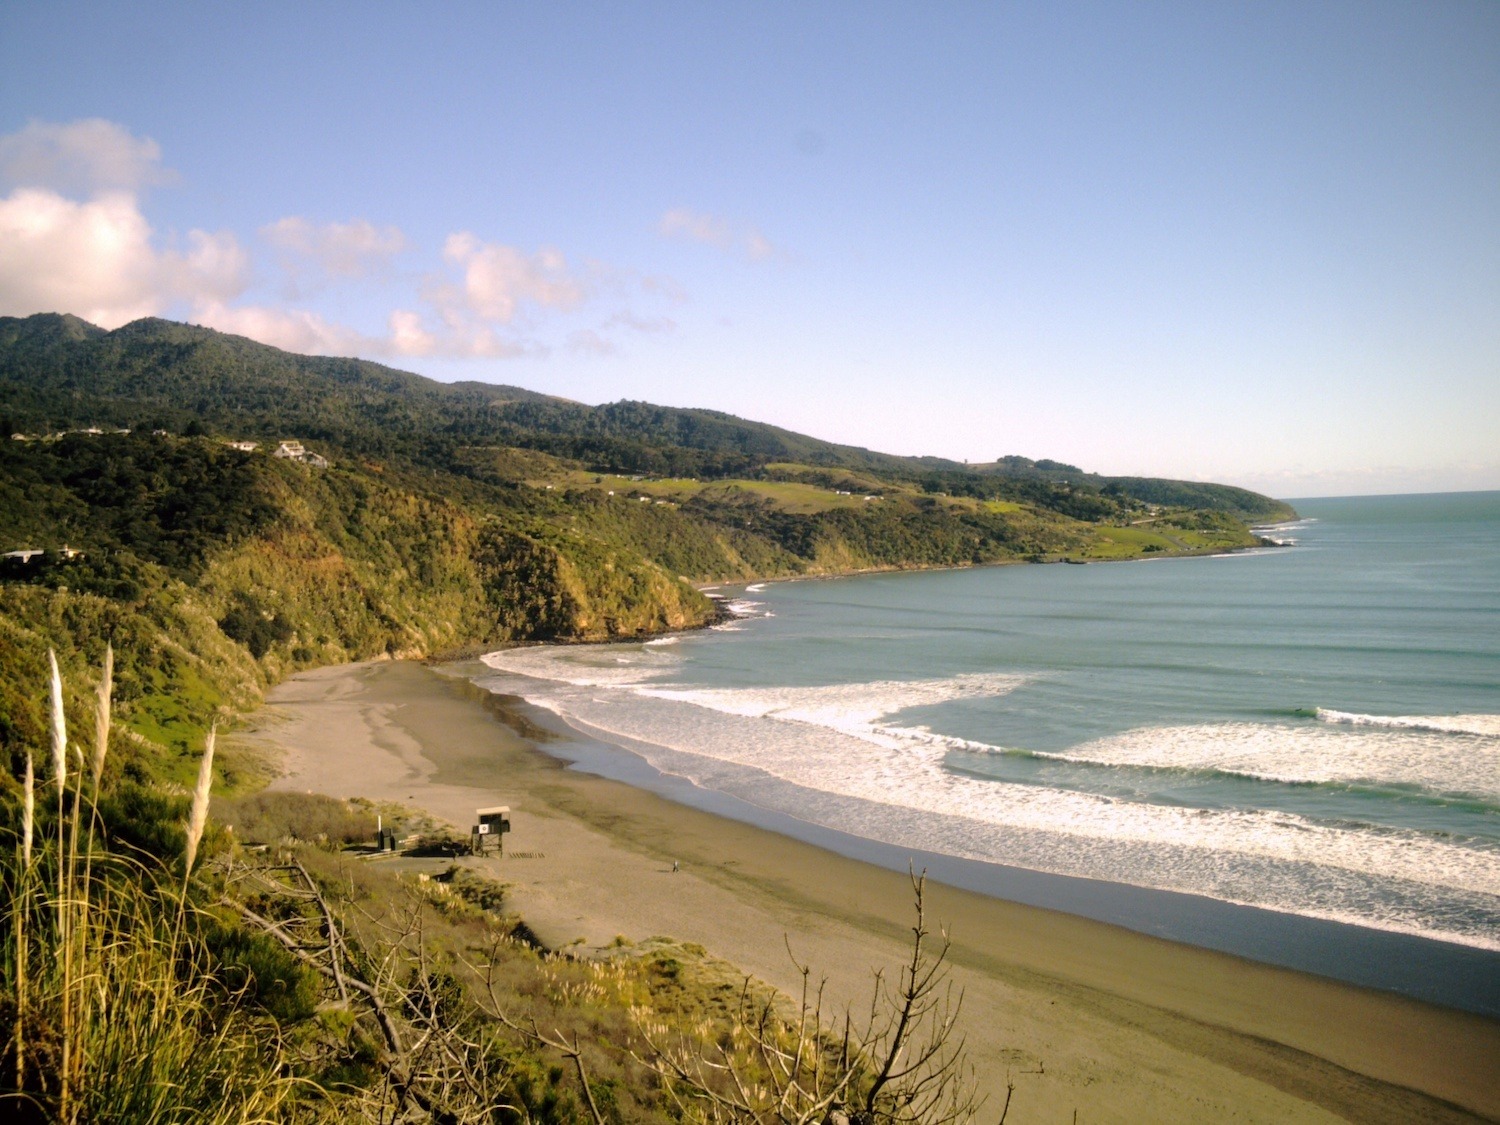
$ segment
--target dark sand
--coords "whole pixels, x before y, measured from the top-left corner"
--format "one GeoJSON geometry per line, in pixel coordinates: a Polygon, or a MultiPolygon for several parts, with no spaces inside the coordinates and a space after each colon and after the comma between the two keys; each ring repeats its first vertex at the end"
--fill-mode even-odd
{"type": "MultiPolygon", "coordinates": [[[[636,941],[659,933],[694,942],[787,991],[800,983],[786,944],[821,977],[839,1004],[868,1000],[873,970],[898,963],[911,921],[911,887],[905,876],[743,823],[676,804],[646,791],[569,769],[539,751],[522,715],[455,678],[417,664],[379,663],[318,670],[278,686],[249,738],[281,749],[288,772],[277,787],[401,801],[466,829],[477,806],[508,803],[514,811],[507,858],[488,861],[513,888],[513,904],[545,942],[602,947],[619,933],[636,941]]],[[[996,1116],[1008,1075],[1017,1087],[1009,1121],[1119,1121],[1500,1121],[1500,1022],[1167,941],[1090,920],[932,884],[928,912],[951,931],[954,981],[965,990],[963,1030],[996,1116]]]]}

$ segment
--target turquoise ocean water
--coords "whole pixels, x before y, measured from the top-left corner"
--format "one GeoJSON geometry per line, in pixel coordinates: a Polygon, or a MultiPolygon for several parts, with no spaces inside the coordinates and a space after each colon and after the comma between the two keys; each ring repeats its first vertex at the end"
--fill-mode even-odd
{"type": "Polygon", "coordinates": [[[1269,531],[1286,546],[1220,557],[1077,566],[1018,566],[781,583],[722,590],[740,617],[717,629],[639,644],[511,650],[486,657],[485,687],[527,698],[579,731],[703,792],[738,798],[742,807],[901,849],[1190,896],[1500,952],[1500,492],[1298,501],[1303,520],[1269,531]]]}

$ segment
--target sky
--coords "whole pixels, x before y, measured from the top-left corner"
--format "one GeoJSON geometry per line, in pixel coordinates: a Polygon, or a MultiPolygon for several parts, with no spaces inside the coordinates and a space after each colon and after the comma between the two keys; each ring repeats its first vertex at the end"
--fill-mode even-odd
{"type": "Polygon", "coordinates": [[[0,14],[0,316],[69,311],[109,329],[148,314],[203,324],[296,351],[361,356],[438,378],[515,385],[594,404],[625,399],[717,409],[849,445],[986,463],[1009,453],[1065,461],[1096,472],[1225,481],[1286,497],[1500,488],[1500,5],[1492,0],[1036,3],[111,3],[8,0],[0,14]]]}

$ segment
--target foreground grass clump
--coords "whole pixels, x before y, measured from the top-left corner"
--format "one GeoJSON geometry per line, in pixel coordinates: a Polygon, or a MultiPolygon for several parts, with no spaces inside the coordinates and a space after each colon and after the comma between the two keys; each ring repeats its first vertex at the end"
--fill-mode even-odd
{"type": "Polygon", "coordinates": [[[0,1102],[11,1121],[125,1121],[238,1123],[275,1120],[291,1089],[280,1073],[274,1038],[215,974],[213,957],[196,930],[188,878],[203,831],[213,741],[188,813],[179,870],[150,855],[127,856],[104,848],[97,799],[109,734],[109,660],[98,696],[94,754],[86,772],[79,751],[67,741],[60,680],[53,662],[51,769],[41,780],[28,754],[20,806],[4,809],[16,845],[0,854],[0,884],[4,887],[3,954],[0,958],[0,1014],[5,1038],[0,1053],[0,1102]]]}

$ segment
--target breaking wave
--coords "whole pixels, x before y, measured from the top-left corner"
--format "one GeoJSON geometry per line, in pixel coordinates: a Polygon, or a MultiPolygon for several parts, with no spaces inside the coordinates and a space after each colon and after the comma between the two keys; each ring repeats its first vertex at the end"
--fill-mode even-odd
{"type": "MultiPolygon", "coordinates": [[[[1260,808],[1200,808],[975,776],[948,765],[953,751],[999,754],[1014,752],[900,723],[901,712],[960,700],[1002,698],[1029,682],[1026,676],[991,673],[808,686],[709,687],[678,682],[682,667],[672,655],[636,646],[581,655],[578,649],[518,649],[485,657],[490,667],[545,683],[520,692],[585,730],[631,748],[658,769],[761,806],[874,840],[1036,870],[1205,895],[1223,900],[1500,949],[1500,844],[1491,838],[1465,837],[1260,808]]],[[[1409,724],[1387,731],[1345,730],[1319,712],[1321,722],[1214,724],[1133,730],[1035,758],[1094,765],[1208,771],[1294,784],[1375,780],[1437,791],[1500,795],[1500,741],[1451,734],[1475,735],[1473,715],[1439,729],[1409,724]]]]}

